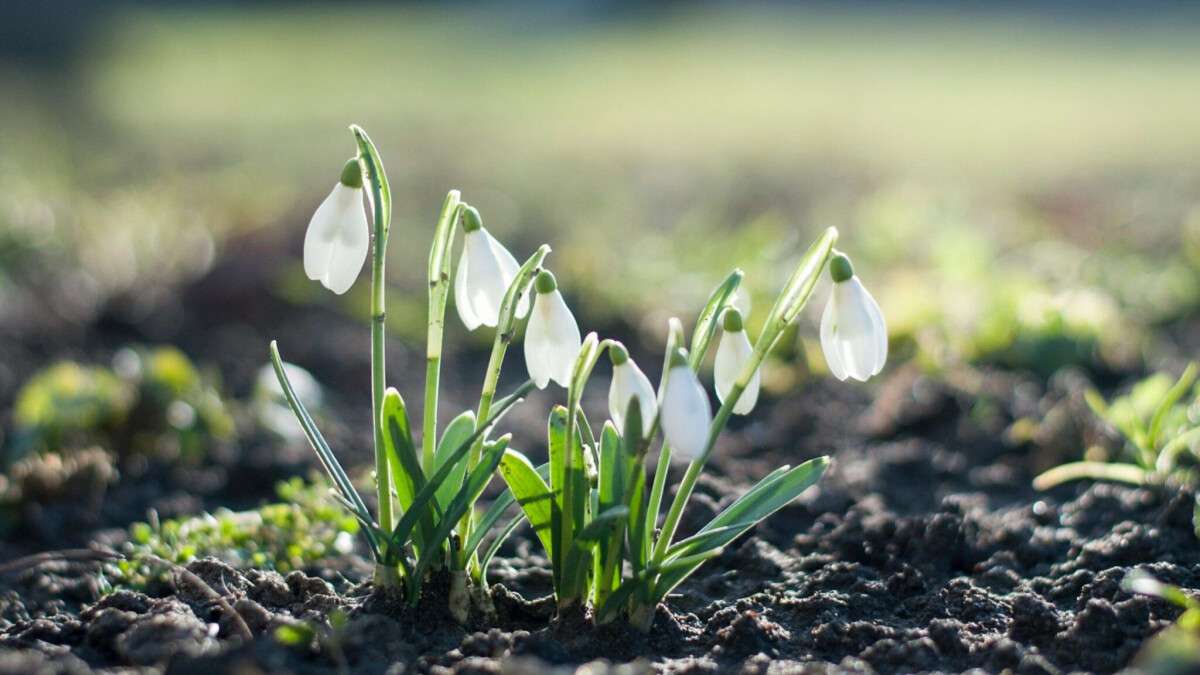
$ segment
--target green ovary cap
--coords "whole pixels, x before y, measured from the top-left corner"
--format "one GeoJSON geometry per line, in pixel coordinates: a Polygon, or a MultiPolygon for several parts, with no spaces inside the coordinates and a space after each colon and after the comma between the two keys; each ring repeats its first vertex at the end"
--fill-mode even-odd
{"type": "Polygon", "coordinates": [[[536,291],[540,294],[546,294],[557,290],[557,283],[553,274],[547,270],[542,270],[536,278],[534,284],[536,291]]]}
{"type": "Polygon", "coordinates": [[[351,158],[345,164],[341,172],[340,179],[341,184],[348,187],[357,189],[362,188],[363,184],[361,167],[357,158],[351,158]]]}
{"type": "Polygon", "coordinates": [[[681,366],[689,366],[688,362],[687,351],[683,348],[676,348],[672,353],[669,362],[669,367],[673,368],[681,366]]]}
{"type": "Polygon", "coordinates": [[[483,227],[482,219],[478,211],[472,206],[468,205],[464,205],[462,212],[462,220],[464,232],[471,232],[479,230],[483,227]]]}
{"type": "Polygon", "coordinates": [[[619,366],[625,364],[629,359],[628,352],[622,343],[614,341],[609,347],[609,355],[611,363],[615,366],[619,366]]]}
{"type": "Polygon", "coordinates": [[[734,333],[743,331],[743,319],[740,311],[732,307],[728,307],[723,314],[723,328],[725,332],[730,332],[734,333]]]}
{"type": "Polygon", "coordinates": [[[849,280],[854,276],[854,272],[853,267],[848,257],[844,254],[837,252],[831,259],[829,264],[830,274],[834,282],[839,283],[849,280]]]}

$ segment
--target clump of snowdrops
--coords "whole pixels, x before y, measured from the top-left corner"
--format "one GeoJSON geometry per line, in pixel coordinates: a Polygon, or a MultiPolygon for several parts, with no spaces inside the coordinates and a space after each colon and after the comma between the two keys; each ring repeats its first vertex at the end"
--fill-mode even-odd
{"type": "Polygon", "coordinates": [[[821,342],[832,374],[864,381],[881,371],[887,357],[887,332],[880,308],[855,275],[849,258],[834,249],[838,232],[830,227],[810,247],[779,294],[755,340],[745,331],[746,293],[738,291],[744,275],[736,269],[711,293],[687,341],[681,321],[670,320],[661,381],[656,388],[620,342],[582,333],[546,261],[551,249],[544,244],[521,264],[486,228],[478,211],[450,191],[435,226],[429,261],[425,397],[420,435],[414,435],[405,400],[384,382],[384,263],[392,208],[388,180],[376,149],[362,129],[351,127],[359,149],[311,220],[303,248],[306,274],[337,294],[349,290],[371,252],[371,331],[376,513],[370,511],[294,392],[274,341],[270,356],[286,397],[334,485],[339,501],[357,517],[376,564],[375,584],[401,592],[415,605],[427,576],[444,569],[450,576],[449,611],[460,620],[491,611],[485,572],[498,546],[523,521],[529,521],[552,564],[554,589],[560,611],[590,606],[598,622],[625,619],[644,631],[650,629],[657,604],[710,557],[817,481],[829,463],[827,456],[776,469],[692,536],[676,540],[676,531],[694,487],[731,415],[749,415],[758,399],[760,365],[806,304],[826,267],[835,285],[821,321],[821,342]],[[488,329],[495,335],[476,410],[460,413],[438,437],[437,416],[445,311],[452,287],[458,315],[468,330],[488,329]],[[550,410],[548,424],[549,463],[538,467],[511,445],[511,435],[491,436],[495,423],[531,389],[553,384],[566,389],[565,401],[550,410]],[[582,412],[580,401],[592,373],[606,352],[612,367],[608,420],[596,426],[582,412]],[[498,398],[497,385],[507,351],[523,322],[527,383],[498,398]],[[715,413],[698,374],[718,333],[713,369],[719,407],[715,413]],[[659,526],[671,461],[687,462],[687,470],[659,526]],[[475,502],[497,472],[509,488],[483,512],[476,511],[475,502]],[[452,245],[461,226],[463,244],[458,264],[451,277],[452,245]],[[645,460],[656,445],[658,461],[651,473],[645,460]],[[363,207],[364,192],[373,214],[369,221],[363,207]]]}

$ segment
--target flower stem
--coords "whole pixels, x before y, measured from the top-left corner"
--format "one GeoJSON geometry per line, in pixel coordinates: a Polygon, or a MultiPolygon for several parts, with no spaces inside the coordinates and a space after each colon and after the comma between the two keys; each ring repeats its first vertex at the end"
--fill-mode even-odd
{"type": "Polygon", "coordinates": [[[381,529],[390,534],[393,526],[392,483],[385,451],[381,416],[386,380],[385,327],[386,321],[385,288],[385,263],[391,213],[390,189],[384,169],[374,144],[360,127],[352,126],[351,130],[359,146],[359,157],[372,192],[373,216],[372,282],[371,287],[371,350],[372,417],[379,523],[381,529]]]}
{"type": "Polygon", "coordinates": [[[452,189],[447,195],[436,227],[429,263],[429,311],[427,321],[427,338],[426,373],[422,436],[422,466],[427,476],[434,471],[437,428],[438,401],[445,314],[449,290],[450,250],[461,208],[460,193],[452,189]]]}

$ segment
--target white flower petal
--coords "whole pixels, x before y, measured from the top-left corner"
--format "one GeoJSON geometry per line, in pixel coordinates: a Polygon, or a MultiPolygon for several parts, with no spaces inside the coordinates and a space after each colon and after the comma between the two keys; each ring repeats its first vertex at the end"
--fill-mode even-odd
{"type": "Polygon", "coordinates": [[[527,366],[531,378],[539,388],[544,388],[551,379],[565,387],[569,384],[574,364],[583,343],[577,323],[558,290],[547,293],[538,293],[533,304],[533,309],[526,330],[524,348],[527,366]]]}
{"type": "Polygon", "coordinates": [[[454,283],[455,305],[461,320],[468,331],[472,331],[482,324],[474,312],[467,291],[467,279],[469,259],[464,247],[456,272],[454,283]]]}
{"type": "MultiPolygon", "coordinates": [[[[724,332],[718,346],[714,362],[714,374],[715,388],[719,399],[723,402],[733,387],[742,370],[752,357],[753,348],[744,329],[736,332],[724,332]]],[[[756,371],[739,398],[732,412],[741,415],[749,414],[756,405],[760,388],[760,373],[756,371]]]]}
{"type": "Polygon", "coordinates": [[[304,247],[304,266],[306,274],[310,279],[319,281],[330,290],[338,294],[344,293],[353,285],[366,259],[370,241],[370,233],[362,201],[361,190],[338,183],[314,213],[306,232],[304,247]]]}
{"type": "Polygon", "coordinates": [[[609,394],[609,407],[610,417],[619,431],[624,432],[625,414],[632,398],[637,398],[643,427],[643,435],[649,435],[657,410],[657,403],[654,389],[649,379],[631,359],[614,368],[609,394]]]}
{"type": "Polygon", "coordinates": [[[660,418],[665,438],[677,455],[690,460],[698,459],[704,451],[712,419],[711,407],[706,393],[695,374],[687,364],[670,368],[661,406],[660,418]]]}
{"type": "Polygon", "coordinates": [[[464,240],[464,254],[468,260],[467,271],[464,275],[464,295],[472,313],[479,322],[493,328],[498,324],[499,310],[507,287],[501,265],[494,252],[490,237],[484,228],[466,233],[464,240]]]}
{"type": "Polygon", "coordinates": [[[843,381],[849,377],[863,382],[881,371],[886,362],[887,352],[887,337],[886,324],[879,306],[856,276],[846,281],[836,283],[822,318],[821,329],[822,348],[832,374],[843,381]]]}
{"type": "MultiPolygon", "coordinates": [[[[519,264],[511,252],[489,233],[485,230],[481,230],[487,235],[490,246],[499,265],[503,282],[503,289],[501,296],[506,293],[509,286],[513,283],[520,268],[519,264]]],[[[519,299],[516,311],[516,318],[524,318],[528,313],[530,306],[530,301],[528,292],[519,299]]]]}

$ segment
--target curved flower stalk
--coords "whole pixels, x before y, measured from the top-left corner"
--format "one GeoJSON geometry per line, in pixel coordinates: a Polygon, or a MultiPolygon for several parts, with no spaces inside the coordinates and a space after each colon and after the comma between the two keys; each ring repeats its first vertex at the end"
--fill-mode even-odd
{"type": "Polygon", "coordinates": [[[631,358],[623,344],[613,341],[609,347],[609,356],[613,366],[613,374],[610,386],[608,401],[610,417],[617,429],[624,429],[626,414],[631,402],[636,400],[640,413],[643,437],[651,436],[655,419],[658,413],[657,399],[654,388],[649,379],[631,358]]]}
{"type": "Polygon", "coordinates": [[[319,282],[329,290],[339,295],[347,292],[357,278],[367,256],[370,239],[370,233],[363,205],[363,191],[362,170],[356,157],[346,162],[338,182],[312,216],[305,235],[303,255],[304,269],[309,279],[319,282]]]}
{"type": "Polygon", "coordinates": [[[581,334],[576,321],[558,289],[556,279],[551,272],[544,270],[538,274],[534,284],[536,295],[525,335],[524,352],[529,375],[538,388],[545,388],[551,379],[564,387],[569,386],[575,361],[582,344],[581,334]]]}
{"type": "Polygon", "coordinates": [[[820,334],[822,349],[832,374],[840,380],[851,378],[864,382],[881,371],[886,362],[888,350],[888,337],[886,323],[878,304],[856,276],[848,257],[838,251],[831,260],[829,267],[834,286],[821,319],[820,334]]]}
{"type": "MultiPolygon", "coordinates": [[[[478,211],[469,206],[464,208],[462,217],[464,236],[463,249],[455,279],[455,305],[461,320],[468,330],[473,331],[481,325],[497,327],[501,305],[506,292],[516,277],[519,266],[514,256],[484,228],[478,211]]],[[[529,303],[527,296],[522,296],[517,308],[517,317],[522,318],[528,313],[529,303]]]]}
{"type": "MultiPolygon", "coordinates": [[[[714,382],[717,395],[722,402],[730,395],[742,370],[753,357],[753,348],[744,329],[742,314],[737,308],[729,307],[723,315],[723,334],[718,346],[714,362],[714,382]]],[[[761,374],[756,370],[747,384],[732,412],[739,415],[749,414],[755,406],[759,395],[761,374]]]]}

